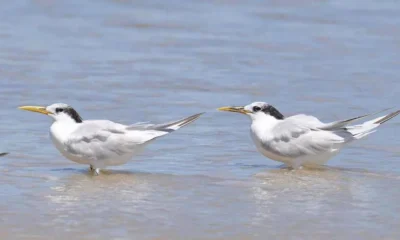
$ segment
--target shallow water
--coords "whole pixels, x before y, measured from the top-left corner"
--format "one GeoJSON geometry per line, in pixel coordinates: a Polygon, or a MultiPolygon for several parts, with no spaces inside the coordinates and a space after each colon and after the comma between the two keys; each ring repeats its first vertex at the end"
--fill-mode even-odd
{"type": "Polygon", "coordinates": [[[368,138],[349,147],[329,162],[324,169],[290,171],[257,153],[248,134],[249,120],[242,116],[214,111],[218,106],[241,105],[256,101],[268,101],[287,115],[298,113],[313,114],[326,121],[352,117],[388,107],[399,107],[400,5],[397,1],[348,0],[218,1],[76,1],[35,0],[31,1],[6,1],[0,9],[0,52],[1,150],[12,153],[1,158],[0,171],[0,239],[340,239],[399,239],[400,185],[399,148],[400,118],[390,121],[368,138]],[[85,119],[109,119],[127,124],[140,121],[163,122],[206,111],[205,115],[192,125],[155,142],[140,156],[128,164],[109,169],[96,178],[88,174],[88,167],[72,163],[60,156],[48,137],[48,130],[51,120],[41,115],[16,110],[19,105],[48,105],[56,102],[70,103],[85,119]]]}

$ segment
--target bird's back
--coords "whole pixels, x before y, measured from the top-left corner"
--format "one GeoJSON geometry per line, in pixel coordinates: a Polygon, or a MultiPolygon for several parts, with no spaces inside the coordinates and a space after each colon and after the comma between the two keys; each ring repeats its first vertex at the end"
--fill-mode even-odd
{"type": "Polygon", "coordinates": [[[255,142],[258,149],[262,154],[274,160],[283,162],[290,165],[299,159],[315,157],[318,161],[319,156],[324,156],[340,149],[344,142],[343,137],[338,135],[331,131],[325,131],[318,128],[325,124],[313,116],[299,114],[277,121],[270,127],[266,127],[262,131],[261,122],[259,124],[258,129],[252,129],[252,137],[255,142]]]}
{"type": "Polygon", "coordinates": [[[167,134],[180,128],[192,122],[198,118],[201,114],[197,114],[181,120],[163,124],[136,124],[127,126],[107,120],[87,120],[77,124],[77,127],[69,135],[64,142],[64,155],[73,161],[93,165],[100,168],[110,165],[119,165],[125,163],[134,155],[142,151],[146,144],[156,138],[167,134]]]}
{"type": "Polygon", "coordinates": [[[137,149],[135,147],[143,142],[142,138],[131,134],[127,134],[126,126],[107,120],[87,120],[71,126],[54,123],[51,130],[52,139],[58,150],[67,158],[75,162],[83,164],[90,164],[94,166],[102,167],[110,165],[117,165],[122,164],[130,159],[137,149]],[[73,128],[73,130],[68,133],[66,128],[73,128]]]}

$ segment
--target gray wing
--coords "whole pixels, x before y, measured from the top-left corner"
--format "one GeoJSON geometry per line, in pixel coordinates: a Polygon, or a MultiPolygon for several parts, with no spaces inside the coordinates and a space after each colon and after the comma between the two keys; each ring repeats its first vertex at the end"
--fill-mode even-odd
{"type": "Polygon", "coordinates": [[[201,113],[180,120],[162,124],[146,124],[140,123],[128,126],[105,120],[85,121],[73,132],[66,143],[64,143],[67,151],[80,157],[90,158],[94,158],[98,160],[120,156],[133,153],[138,145],[144,144],[156,138],[167,134],[191,123],[200,117],[201,113]]]}
{"type": "Polygon", "coordinates": [[[169,123],[158,124],[154,124],[138,123],[131,125],[126,128],[129,130],[152,130],[164,132],[168,132],[166,133],[172,132],[197,120],[203,113],[199,113],[186,118],[175,121],[167,122],[169,123]]]}
{"type": "Polygon", "coordinates": [[[338,144],[341,144],[345,142],[344,138],[330,131],[326,131],[319,128],[324,125],[324,124],[314,117],[306,115],[294,115],[296,116],[289,117],[276,125],[272,130],[272,138],[268,141],[263,141],[263,148],[283,157],[298,158],[308,155],[315,155],[334,150],[338,144]]]}
{"type": "Polygon", "coordinates": [[[391,108],[388,108],[371,114],[368,114],[352,118],[344,120],[335,121],[330,123],[327,123],[320,127],[320,129],[325,130],[335,130],[346,127],[347,126],[351,123],[355,121],[361,120],[361,119],[378,114],[385,111],[389,110],[391,108]]]}
{"type": "Polygon", "coordinates": [[[142,144],[149,138],[146,132],[136,133],[128,132],[125,125],[119,124],[109,121],[84,121],[70,136],[68,140],[64,144],[67,151],[79,157],[98,160],[121,156],[132,153],[135,146],[142,144]]]}
{"type": "MultiPolygon", "coordinates": [[[[371,128],[375,128],[375,126],[368,128],[368,124],[347,127],[352,122],[383,112],[389,109],[385,109],[385,110],[374,113],[334,122],[328,123],[323,123],[313,116],[303,115],[297,115],[287,118],[275,126],[272,130],[273,139],[263,146],[278,154],[279,153],[283,156],[294,158],[301,157],[307,155],[316,155],[324,152],[328,152],[336,149],[345,143],[361,137],[356,135],[359,132],[363,133],[368,131],[371,128]]],[[[383,122],[396,116],[399,113],[395,112],[386,116],[383,122]]],[[[377,121],[378,125],[382,122],[377,121]]],[[[375,122],[376,119],[371,121],[375,122]]]]}

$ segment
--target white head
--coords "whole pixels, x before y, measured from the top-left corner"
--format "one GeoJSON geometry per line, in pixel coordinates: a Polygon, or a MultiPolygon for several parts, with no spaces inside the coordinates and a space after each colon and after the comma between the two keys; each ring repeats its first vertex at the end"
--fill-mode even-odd
{"type": "Polygon", "coordinates": [[[217,110],[225,111],[236,112],[248,115],[253,121],[259,119],[272,118],[276,120],[280,120],[284,119],[284,116],[274,107],[264,102],[254,102],[250,104],[243,107],[222,107],[217,110]]]}
{"type": "Polygon", "coordinates": [[[50,116],[55,121],[68,121],[76,123],[80,123],[82,122],[82,118],[80,116],[73,108],[66,104],[62,103],[56,103],[46,107],[38,106],[25,106],[19,107],[20,109],[29,111],[36,112],[50,116]]]}

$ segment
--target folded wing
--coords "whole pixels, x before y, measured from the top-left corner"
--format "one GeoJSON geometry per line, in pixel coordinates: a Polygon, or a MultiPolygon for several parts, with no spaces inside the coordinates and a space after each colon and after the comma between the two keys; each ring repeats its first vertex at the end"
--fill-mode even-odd
{"type": "Polygon", "coordinates": [[[329,131],[325,131],[318,128],[324,125],[316,117],[305,115],[294,115],[296,116],[289,117],[276,125],[272,130],[273,139],[264,143],[264,147],[268,150],[285,157],[294,158],[299,158],[308,155],[316,155],[325,152],[336,150],[336,146],[345,142],[344,138],[329,131]]]}
{"type": "Polygon", "coordinates": [[[81,158],[84,158],[100,160],[115,157],[120,157],[132,153],[134,150],[135,146],[139,145],[145,142],[147,138],[147,136],[143,134],[128,134],[126,130],[126,126],[109,121],[103,120],[98,121],[85,121],[72,133],[64,144],[67,151],[81,158]]]}
{"type": "Polygon", "coordinates": [[[183,119],[162,124],[150,124],[138,123],[131,125],[126,128],[129,130],[152,130],[164,132],[168,133],[176,130],[193,122],[199,118],[203,113],[199,113],[183,119]]]}
{"type": "Polygon", "coordinates": [[[197,114],[187,118],[163,124],[146,124],[140,123],[128,126],[105,120],[85,121],[71,134],[68,140],[64,144],[67,151],[80,157],[91,158],[95,158],[96,160],[107,159],[114,157],[119,157],[131,154],[142,145],[156,138],[167,134],[191,123],[200,117],[201,114],[197,114]]]}
{"type": "Polygon", "coordinates": [[[377,127],[400,114],[400,110],[357,125],[348,126],[352,122],[378,113],[361,116],[345,120],[325,124],[321,122],[315,117],[306,115],[297,115],[287,118],[275,126],[272,130],[272,135],[274,138],[266,143],[264,147],[269,149],[269,150],[286,157],[296,158],[308,155],[316,155],[325,152],[334,151],[341,147],[342,144],[364,137],[375,131],[377,127]]]}
{"type": "Polygon", "coordinates": [[[361,119],[378,114],[385,111],[389,110],[389,108],[381,111],[376,112],[371,114],[368,114],[352,118],[344,120],[336,121],[329,123],[324,124],[324,126],[320,127],[320,129],[327,130],[334,130],[340,128],[346,127],[347,126],[351,123],[355,121],[361,120],[361,119]]]}

